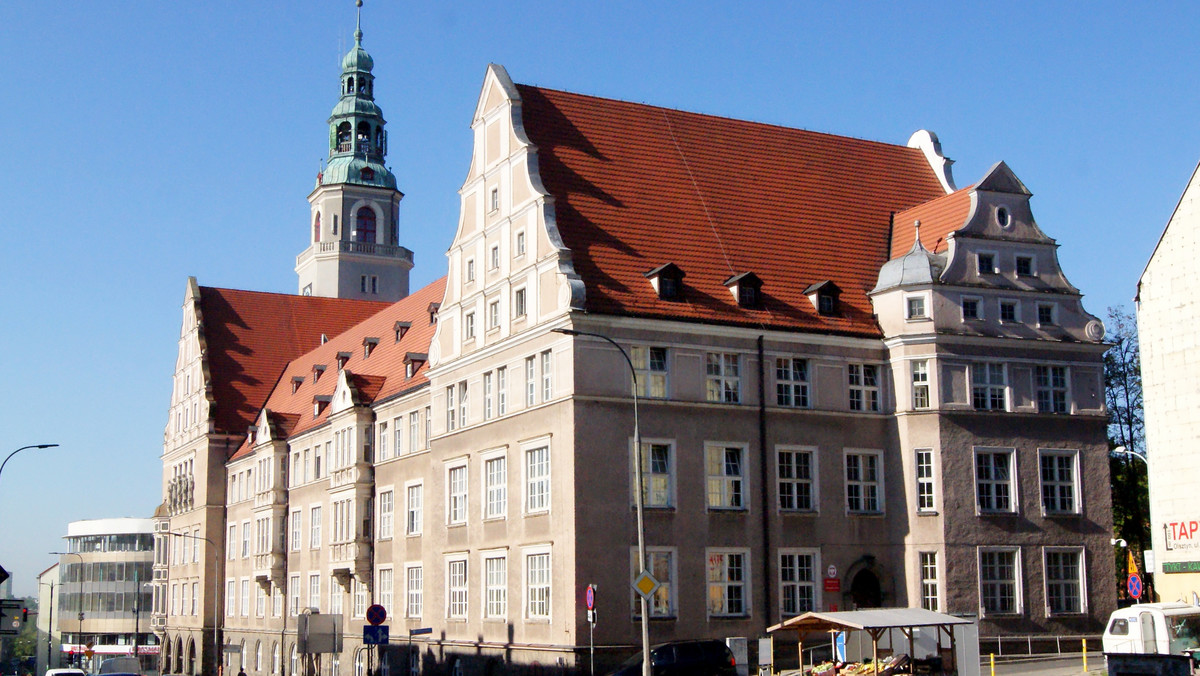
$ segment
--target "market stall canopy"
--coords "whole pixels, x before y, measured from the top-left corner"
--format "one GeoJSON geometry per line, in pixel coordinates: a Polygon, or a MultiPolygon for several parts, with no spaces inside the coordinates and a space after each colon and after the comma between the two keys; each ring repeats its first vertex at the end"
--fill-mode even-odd
{"type": "Polygon", "coordinates": [[[866,630],[871,633],[884,629],[973,624],[975,620],[962,618],[918,608],[885,608],[863,610],[832,612],[818,612],[812,611],[791,618],[766,630],[770,633],[778,631],[793,630],[803,632],[825,632],[835,630],[866,630]]]}

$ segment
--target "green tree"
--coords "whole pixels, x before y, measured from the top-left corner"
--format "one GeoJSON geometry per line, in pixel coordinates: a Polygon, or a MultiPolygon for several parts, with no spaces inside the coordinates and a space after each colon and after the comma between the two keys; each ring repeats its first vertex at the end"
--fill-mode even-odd
{"type": "MultiPolygon", "coordinates": [[[[1144,457],[1146,452],[1144,428],[1140,351],[1135,318],[1121,306],[1108,308],[1107,339],[1113,344],[1104,357],[1107,410],[1109,418],[1108,432],[1111,448],[1121,446],[1144,457]]],[[[1114,454],[1110,456],[1111,487],[1114,527],[1114,536],[1125,540],[1137,557],[1150,546],[1149,498],[1145,464],[1126,455],[1114,454]]],[[[1123,580],[1126,570],[1125,552],[1118,552],[1117,573],[1123,580]]]]}

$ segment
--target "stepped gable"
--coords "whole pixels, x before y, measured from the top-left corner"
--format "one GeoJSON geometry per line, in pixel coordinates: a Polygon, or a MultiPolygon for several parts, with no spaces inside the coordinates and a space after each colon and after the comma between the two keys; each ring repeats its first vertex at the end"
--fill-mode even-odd
{"type": "Polygon", "coordinates": [[[973,207],[971,195],[976,186],[969,186],[896,214],[890,258],[896,258],[904,255],[911,249],[914,238],[914,223],[919,219],[922,245],[932,253],[945,253],[947,246],[946,241],[949,234],[956,231],[965,225],[973,207]]]}
{"type": "Polygon", "coordinates": [[[213,415],[216,433],[242,435],[255,423],[257,414],[289,361],[320,344],[321,335],[336,335],[387,307],[387,303],[204,287],[200,287],[200,295],[207,364],[211,378],[210,400],[217,402],[213,415]]]}
{"type": "Polygon", "coordinates": [[[875,336],[879,333],[866,292],[874,286],[880,266],[888,259],[890,214],[941,196],[945,193],[921,149],[698,114],[518,84],[524,130],[537,149],[540,178],[553,199],[558,230],[586,287],[586,309],[591,312],[875,336]],[[681,300],[660,300],[643,273],[672,262],[686,273],[681,300]],[[740,308],[725,284],[732,276],[753,271],[764,283],[759,308],[740,308]],[[819,316],[803,290],[821,281],[833,281],[843,292],[838,316],[819,316]]]}
{"type": "MultiPolygon", "coordinates": [[[[445,287],[445,278],[441,278],[396,303],[384,305],[382,310],[335,336],[331,336],[328,342],[299,356],[286,365],[264,405],[273,415],[284,416],[290,423],[287,430],[289,436],[323,425],[328,417],[329,405],[322,405],[314,417],[314,400],[320,396],[332,396],[338,384],[338,353],[350,353],[344,367],[350,374],[349,380],[364,404],[380,401],[427,385],[427,363],[421,363],[411,378],[406,377],[405,357],[411,353],[427,354],[437,324],[430,322],[428,308],[431,302],[441,302],[445,287]],[[396,322],[410,322],[402,338],[396,342],[396,322]],[[369,357],[365,356],[364,341],[368,338],[378,338],[369,357]],[[325,365],[325,372],[314,382],[314,365],[325,365]],[[293,393],[293,381],[302,379],[293,393]]],[[[243,457],[252,451],[252,446],[245,439],[231,459],[243,457]]]]}

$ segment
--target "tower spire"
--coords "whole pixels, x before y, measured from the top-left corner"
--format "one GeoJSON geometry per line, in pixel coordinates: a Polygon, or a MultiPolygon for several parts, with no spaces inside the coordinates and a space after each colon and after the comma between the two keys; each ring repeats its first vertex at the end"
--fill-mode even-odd
{"type": "Polygon", "coordinates": [[[361,15],[363,3],[363,0],[356,0],[356,11],[357,15],[356,20],[356,29],[355,34],[356,45],[361,45],[361,41],[363,34],[361,28],[361,15]]]}

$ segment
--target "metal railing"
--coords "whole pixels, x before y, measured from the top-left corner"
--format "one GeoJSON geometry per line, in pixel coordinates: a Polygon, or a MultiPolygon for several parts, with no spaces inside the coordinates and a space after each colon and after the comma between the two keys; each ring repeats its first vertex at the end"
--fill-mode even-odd
{"type": "Polygon", "coordinates": [[[1083,644],[1086,639],[1089,651],[1096,651],[1100,649],[1102,637],[1099,633],[1092,635],[1040,635],[979,637],[980,656],[993,654],[998,658],[1024,657],[1046,655],[1079,654],[1083,649],[1083,644]]]}

